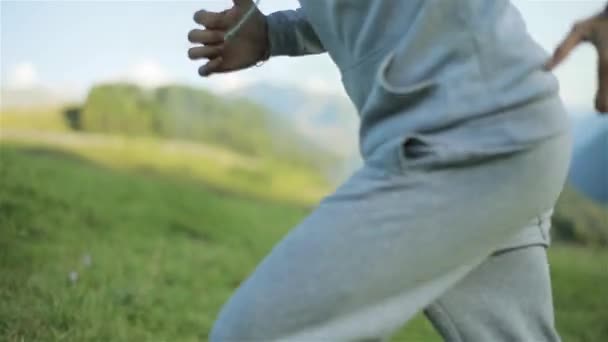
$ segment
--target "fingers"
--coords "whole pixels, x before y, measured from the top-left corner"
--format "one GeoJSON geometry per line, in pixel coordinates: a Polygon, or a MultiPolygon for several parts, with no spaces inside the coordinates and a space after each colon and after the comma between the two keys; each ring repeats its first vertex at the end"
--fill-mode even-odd
{"type": "Polygon", "coordinates": [[[199,68],[199,75],[203,77],[205,77],[209,76],[214,73],[221,72],[222,70],[222,65],[223,61],[222,57],[218,57],[209,61],[209,62],[199,68]]]}
{"type": "Polygon", "coordinates": [[[230,26],[225,12],[217,13],[200,10],[194,14],[194,21],[199,24],[203,25],[206,29],[205,30],[197,29],[191,30],[188,35],[188,40],[192,43],[199,43],[204,45],[190,48],[188,51],[189,58],[194,60],[199,59],[208,59],[209,61],[204,65],[200,67],[198,71],[201,76],[206,77],[214,73],[222,71],[222,67],[223,59],[221,55],[223,51],[224,33],[230,26]]]}
{"type": "Polygon", "coordinates": [[[188,36],[188,40],[192,43],[199,43],[207,45],[208,44],[218,44],[223,43],[224,39],[224,34],[222,31],[193,29],[189,32],[188,36]]]}
{"type": "Polygon", "coordinates": [[[564,60],[571,52],[574,48],[582,42],[587,40],[587,32],[586,25],[580,24],[576,24],[564,40],[556,49],[552,57],[546,62],[545,66],[544,66],[546,70],[552,70],[564,60]]]}
{"type": "Polygon", "coordinates": [[[229,27],[229,23],[227,22],[227,18],[225,13],[216,13],[203,10],[198,10],[194,15],[194,21],[199,24],[204,26],[208,29],[214,29],[225,30],[229,27]]]}
{"type": "Polygon", "coordinates": [[[206,58],[207,59],[212,59],[216,58],[220,56],[223,50],[223,45],[218,45],[216,46],[201,46],[193,47],[188,50],[188,54],[189,58],[193,60],[206,58]]]}

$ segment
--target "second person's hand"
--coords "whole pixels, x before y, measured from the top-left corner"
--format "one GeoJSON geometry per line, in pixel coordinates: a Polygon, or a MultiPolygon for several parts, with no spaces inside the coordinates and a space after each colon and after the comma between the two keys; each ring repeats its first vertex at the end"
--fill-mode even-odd
{"type": "Polygon", "coordinates": [[[596,95],[595,104],[596,110],[601,113],[608,113],[608,7],[605,11],[581,21],[574,25],[572,29],[564,40],[556,49],[549,61],[546,62],[545,67],[548,70],[552,70],[556,67],[579,45],[584,42],[588,42],[592,44],[598,53],[598,87],[596,95]]]}
{"type": "Polygon", "coordinates": [[[204,26],[204,29],[194,29],[189,32],[188,39],[191,43],[197,44],[197,46],[190,48],[188,52],[189,57],[194,60],[206,59],[209,61],[199,68],[199,74],[205,77],[215,73],[220,73],[244,69],[252,66],[259,62],[268,58],[269,47],[266,17],[256,8],[253,13],[242,26],[235,35],[226,41],[225,36],[246,14],[254,4],[252,0],[233,0],[234,6],[227,10],[220,12],[212,12],[204,10],[197,11],[194,16],[194,22],[204,26]]]}

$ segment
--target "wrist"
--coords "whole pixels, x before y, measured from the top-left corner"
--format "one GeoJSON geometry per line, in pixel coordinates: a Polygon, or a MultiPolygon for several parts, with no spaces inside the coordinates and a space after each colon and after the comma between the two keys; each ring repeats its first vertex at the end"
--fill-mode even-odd
{"type": "Polygon", "coordinates": [[[253,64],[256,66],[260,66],[266,62],[271,56],[268,19],[266,15],[265,15],[260,12],[260,16],[256,16],[256,22],[255,26],[258,28],[254,31],[256,32],[252,42],[253,44],[253,54],[254,60],[253,64]]]}
{"type": "Polygon", "coordinates": [[[268,18],[265,14],[263,17],[263,40],[262,46],[264,47],[262,50],[262,54],[260,58],[259,57],[259,62],[264,62],[270,59],[271,55],[271,48],[269,28],[268,22],[268,18]]]}

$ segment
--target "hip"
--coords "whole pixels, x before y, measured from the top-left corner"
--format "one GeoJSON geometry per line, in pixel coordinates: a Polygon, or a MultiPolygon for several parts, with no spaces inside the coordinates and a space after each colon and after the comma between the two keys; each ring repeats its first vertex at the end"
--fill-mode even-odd
{"type": "Polygon", "coordinates": [[[468,165],[477,165],[497,159],[533,152],[542,146],[555,144],[560,145],[559,150],[569,155],[572,145],[570,122],[559,97],[555,95],[520,106],[501,110],[481,116],[464,120],[455,124],[428,129],[418,129],[409,127],[407,113],[401,119],[398,115],[383,124],[386,128],[382,129],[384,137],[377,133],[375,137],[365,136],[361,137],[362,157],[367,165],[384,170],[390,174],[403,174],[415,170],[435,170],[466,167],[468,165]],[[376,140],[374,148],[365,148],[372,143],[370,139],[376,140]]]}

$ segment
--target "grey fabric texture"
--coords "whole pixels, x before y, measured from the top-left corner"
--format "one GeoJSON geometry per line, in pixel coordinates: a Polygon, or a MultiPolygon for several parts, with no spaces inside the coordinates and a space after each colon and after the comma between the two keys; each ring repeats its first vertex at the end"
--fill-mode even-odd
{"type": "Polygon", "coordinates": [[[390,170],[365,165],[331,195],[324,199],[313,213],[291,231],[270,252],[252,274],[238,289],[222,310],[211,334],[211,341],[357,341],[363,339],[379,339],[390,335],[417,313],[432,303],[461,280],[514,235],[518,233],[540,214],[553,208],[567,175],[571,138],[566,134],[539,143],[526,151],[498,156],[420,154],[405,150],[402,168],[390,170]]]}
{"type": "Polygon", "coordinates": [[[560,339],[555,328],[551,286],[546,250],[544,245],[513,249],[490,257],[447,292],[425,309],[425,314],[437,329],[446,342],[490,341],[495,342],[558,342],[560,339]]]}

